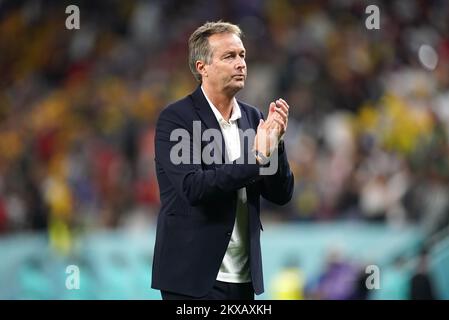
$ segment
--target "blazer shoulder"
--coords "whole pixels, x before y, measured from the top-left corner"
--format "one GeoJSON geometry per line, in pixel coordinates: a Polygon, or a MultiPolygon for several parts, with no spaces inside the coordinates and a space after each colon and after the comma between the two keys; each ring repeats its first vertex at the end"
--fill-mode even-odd
{"type": "Polygon", "coordinates": [[[186,120],[192,118],[193,110],[193,101],[190,95],[169,104],[165,107],[161,111],[158,118],[158,122],[163,119],[166,120],[186,120]]]}

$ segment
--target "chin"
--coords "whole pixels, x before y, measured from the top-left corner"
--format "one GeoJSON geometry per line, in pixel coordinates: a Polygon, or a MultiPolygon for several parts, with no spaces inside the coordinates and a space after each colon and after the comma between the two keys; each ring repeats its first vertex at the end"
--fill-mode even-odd
{"type": "Polygon", "coordinates": [[[245,82],[243,81],[236,81],[238,82],[233,82],[228,84],[225,89],[225,91],[232,93],[230,94],[235,94],[239,91],[244,88],[245,82]]]}
{"type": "Polygon", "coordinates": [[[244,85],[239,85],[241,86],[232,86],[230,89],[230,90],[234,95],[242,89],[244,88],[244,85]]]}
{"type": "Polygon", "coordinates": [[[245,82],[243,81],[238,81],[236,85],[234,86],[239,89],[240,89],[244,88],[245,84],[245,82]]]}

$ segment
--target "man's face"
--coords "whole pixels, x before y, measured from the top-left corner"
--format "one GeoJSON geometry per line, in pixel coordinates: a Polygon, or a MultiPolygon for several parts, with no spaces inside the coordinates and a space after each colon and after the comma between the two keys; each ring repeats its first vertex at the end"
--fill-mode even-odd
{"type": "Polygon", "coordinates": [[[237,35],[230,33],[223,33],[219,34],[215,34],[209,37],[209,44],[212,51],[212,57],[209,65],[205,65],[206,75],[202,77],[203,82],[218,91],[234,94],[244,87],[247,72],[245,58],[245,49],[241,40],[237,35]]]}

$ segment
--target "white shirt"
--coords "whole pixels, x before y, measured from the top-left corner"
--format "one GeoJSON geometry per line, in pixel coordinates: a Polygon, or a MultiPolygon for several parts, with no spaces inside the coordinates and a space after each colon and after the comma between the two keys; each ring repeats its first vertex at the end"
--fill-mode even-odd
{"type": "MultiPolygon", "coordinates": [[[[240,188],[237,193],[237,199],[236,218],[230,241],[216,279],[224,282],[239,283],[251,282],[249,259],[249,238],[248,213],[246,188],[240,188]]],[[[219,111],[208,98],[202,87],[201,88],[220,126],[225,142],[227,155],[231,162],[240,157],[240,146],[239,129],[236,121],[241,117],[241,111],[235,97],[233,101],[233,109],[229,121],[225,120],[219,111]]]]}

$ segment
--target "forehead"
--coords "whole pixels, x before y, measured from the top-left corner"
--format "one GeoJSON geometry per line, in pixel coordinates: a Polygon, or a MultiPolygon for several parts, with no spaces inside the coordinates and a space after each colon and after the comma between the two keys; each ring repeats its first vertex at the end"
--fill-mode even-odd
{"type": "Polygon", "coordinates": [[[237,51],[245,50],[245,49],[241,40],[238,36],[232,33],[221,33],[219,34],[214,34],[209,37],[209,44],[214,54],[223,52],[231,50],[232,51],[236,50],[237,51]]]}

